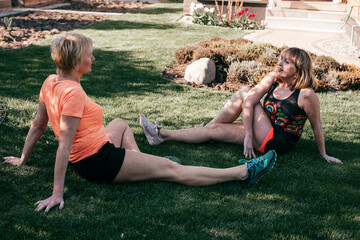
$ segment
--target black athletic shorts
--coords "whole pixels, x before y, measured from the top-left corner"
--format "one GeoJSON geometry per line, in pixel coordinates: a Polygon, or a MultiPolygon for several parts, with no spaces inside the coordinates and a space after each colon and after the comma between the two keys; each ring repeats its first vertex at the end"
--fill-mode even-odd
{"type": "Polygon", "coordinates": [[[123,163],[125,155],[125,148],[116,148],[112,143],[108,142],[102,146],[98,152],[90,156],[75,163],[69,163],[80,176],[91,182],[104,183],[112,183],[115,179],[123,163]]]}
{"type": "Polygon", "coordinates": [[[270,150],[275,150],[277,154],[278,153],[281,154],[289,151],[293,148],[295,144],[291,143],[280,134],[276,131],[274,130],[273,138],[269,140],[266,144],[265,149],[265,153],[270,150]]]}

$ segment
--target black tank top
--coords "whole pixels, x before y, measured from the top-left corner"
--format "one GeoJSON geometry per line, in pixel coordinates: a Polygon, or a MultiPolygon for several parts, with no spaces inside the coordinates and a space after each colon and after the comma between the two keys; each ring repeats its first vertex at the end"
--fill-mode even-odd
{"type": "Polygon", "coordinates": [[[273,96],[273,92],[280,83],[275,82],[270,89],[264,100],[263,108],[269,117],[272,125],[275,131],[287,139],[289,142],[294,143],[298,142],[300,138],[303,131],[303,127],[307,119],[305,111],[298,106],[298,100],[300,89],[296,89],[289,97],[283,100],[278,100],[273,96]]]}

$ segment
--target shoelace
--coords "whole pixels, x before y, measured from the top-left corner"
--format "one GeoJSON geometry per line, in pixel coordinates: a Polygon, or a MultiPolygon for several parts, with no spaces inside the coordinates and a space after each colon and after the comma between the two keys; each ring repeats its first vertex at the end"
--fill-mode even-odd
{"type": "Polygon", "coordinates": [[[251,161],[252,160],[240,159],[238,161],[239,164],[245,164],[251,161]]]}
{"type": "Polygon", "coordinates": [[[154,121],[150,123],[154,124],[157,131],[156,130],[158,137],[160,133],[160,131],[159,130],[163,127],[161,126],[155,121],[154,121]]]}
{"type": "Polygon", "coordinates": [[[259,163],[263,160],[264,160],[264,157],[262,156],[255,159],[247,161],[249,162],[249,167],[251,167],[258,164],[259,163]]]}

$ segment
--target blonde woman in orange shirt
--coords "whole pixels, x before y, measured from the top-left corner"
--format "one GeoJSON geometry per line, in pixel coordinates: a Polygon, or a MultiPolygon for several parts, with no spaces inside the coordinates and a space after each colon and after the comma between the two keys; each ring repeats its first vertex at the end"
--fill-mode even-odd
{"type": "Polygon", "coordinates": [[[261,157],[250,160],[244,165],[224,169],[190,166],[184,166],[167,158],[141,153],[135,141],[133,133],[127,123],[121,119],[115,119],[106,128],[102,124],[102,108],[90,100],[82,88],[80,82],[80,78],[83,74],[91,72],[91,65],[95,58],[92,53],[92,40],[84,35],[73,33],[69,33],[55,39],[51,46],[51,56],[57,66],[57,74],[51,75],[45,80],[40,92],[38,111],[26,138],[21,157],[4,157],[5,162],[13,165],[20,166],[26,163],[31,153],[40,137],[46,129],[48,121],[50,121],[52,129],[59,143],[55,161],[54,182],[52,195],[48,198],[35,203],[37,212],[43,209],[47,211],[59,204],[59,210],[64,207],[63,195],[66,171],[69,162],[78,174],[89,181],[108,183],[147,180],[151,179],[165,181],[171,181],[190,186],[205,186],[227,181],[239,180],[250,185],[256,183],[258,179],[270,170],[275,163],[276,155],[275,151],[270,151],[261,157]]]}

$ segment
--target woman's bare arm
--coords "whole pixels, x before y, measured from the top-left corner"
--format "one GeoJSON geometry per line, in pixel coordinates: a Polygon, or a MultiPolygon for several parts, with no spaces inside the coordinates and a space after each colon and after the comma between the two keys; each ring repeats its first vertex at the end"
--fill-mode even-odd
{"type": "Polygon", "coordinates": [[[37,113],[33,122],[30,128],[26,138],[22,153],[20,158],[11,156],[4,157],[5,163],[7,163],[18,166],[25,164],[28,160],[36,144],[46,129],[47,128],[48,116],[46,111],[46,107],[45,103],[41,102],[39,102],[37,113]]]}
{"type": "Polygon", "coordinates": [[[245,130],[244,147],[244,153],[245,157],[256,157],[253,148],[253,125],[252,127],[253,119],[253,114],[254,106],[259,103],[261,98],[268,92],[272,85],[275,81],[278,75],[276,72],[271,72],[261,80],[262,81],[249,91],[242,105],[243,109],[243,113],[242,114],[243,118],[243,122],[245,130]]]}
{"type": "Polygon", "coordinates": [[[302,89],[299,98],[299,106],[304,109],[311,124],[314,135],[318,148],[319,152],[324,158],[326,160],[329,162],[342,163],[342,161],[341,160],[334,157],[328,156],[326,152],[325,143],[323,132],[321,124],[320,109],[320,102],[318,98],[313,89],[302,89]]]}
{"type": "Polygon", "coordinates": [[[80,118],[62,115],[60,122],[59,146],[57,151],[55,163],[53,193],[49,198],[39,201],[34,205],[38,205],[35,210],[39,211],[45,208],[45,212],[48,212],[54,205],[60,204],[59,209],[62,209],[64,206],[64,201],[63,196],[64,186],[66,171],[68,163],[73,140],[79,124],[80,118]]]}

